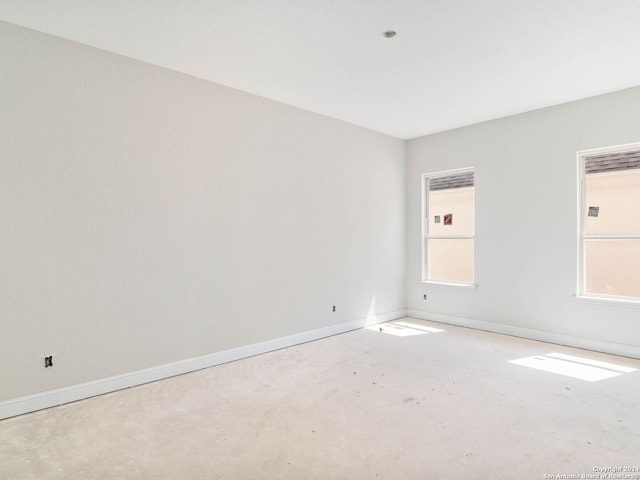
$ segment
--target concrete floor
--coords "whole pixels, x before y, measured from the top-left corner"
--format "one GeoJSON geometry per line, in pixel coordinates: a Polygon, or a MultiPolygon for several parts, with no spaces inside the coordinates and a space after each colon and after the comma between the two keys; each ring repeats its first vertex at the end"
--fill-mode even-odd
{"type": "MultiPolygon", "coordinates": [[[[593,382],[508,362],[515,359],[559,353],[640,369],[640,361],[406,318],[406,322],[444,330],[438,333],[385,327],[357,331],[0,422],[0,479],[13,479],[298,479],[540,479],[558,475],[593,475],[596,467],[640,467],[640,370],[593,382]]],[[[640,472],[630,473],[625,478],[640,478],[640,472]]],[[[547,365],[564,361],[548,358],[547,365]]],[[[581,369],[603,369],[576,364],[581,369]]]]}

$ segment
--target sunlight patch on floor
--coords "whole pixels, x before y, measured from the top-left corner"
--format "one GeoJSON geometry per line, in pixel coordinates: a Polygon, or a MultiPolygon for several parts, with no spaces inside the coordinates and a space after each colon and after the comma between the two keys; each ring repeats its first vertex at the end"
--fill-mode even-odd
{"type": "Polygon", "coordinates": [[[396,321],[393,322],[375,325],[366,328],[370,330],[377,331],[388,334],[401,337],[443,332],[444,330],[415,323],[403,321],[396,321]]]}
{"type": "Polygon", "coordinates": [[[636,371],[635,369],[614,364],[558,353],[549,353],[551,354],[539,355],[508,361],[511,363],[544,371],[558,374],[592,382],[603,380],[636,371]]]}

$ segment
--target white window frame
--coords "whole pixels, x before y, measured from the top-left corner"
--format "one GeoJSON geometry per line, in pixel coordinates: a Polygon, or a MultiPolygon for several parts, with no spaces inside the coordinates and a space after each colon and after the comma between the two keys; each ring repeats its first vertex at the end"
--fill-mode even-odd
{"type": "Polygon", "coordinates": [[[426,284],[445,285],[459,287],[471,287],[475,289],[477,285],[475,281],[476,277],[475,242],[475,235],[476,231],[475,220],[476,216],[475,171],[474,167],[461,168],[422,174],[421,180],[422,188],[422,196],[421,221],[422,225],[421,232],[422,235],[421,246],[421,282],[426,284]],[[474,252],[473,261],[473,273],[474,279],[471,283],[450,281],[432,280],[428,279],[428,257],[427,246],[429,238],[428,223],[429,216],[428,205],[429,179],[459,174],[473,171],[474,175],[474,205],[473,209],[474,223],[474,231],[473,235],[467,235],[437,236],[432,238],[445,239],[472,239],[474,252]]]}
{"type": "Polygon", "coordinates": [[[632,297],[591,293],[586,292],[585,259],[586,261],[585,240],[590,239],[640,239],[640,234],[623,235],[609,234],[585,234],[584,216],[586,207],[585,168],[585,159],[591,156],[605,154],[611,154],[640,149],[640,143],[634,143],[579,151],[577,153],[578,179],[578,206],[577,210],[578,220],[577,250],[578,254],[577,261],[578,266],[577,271],[577,275],[576,298],[591,301],[614,304],[617,303],[640,307],[640,297],[632,297]]]}

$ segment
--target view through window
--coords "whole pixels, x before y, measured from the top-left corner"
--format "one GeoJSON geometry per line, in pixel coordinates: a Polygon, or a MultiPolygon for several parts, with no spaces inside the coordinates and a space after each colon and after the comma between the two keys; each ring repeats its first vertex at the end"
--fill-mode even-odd
{"type": "Polygon", "coordinates": [[[618,148],[580,155],[581,169],[581,261],[579,276],[580,294],[587,295],[621,297],[640,301],[640,144],[633,147],[618,148]]]}
{"type": "Polygon", "coordinates": [[[429,281],[462,284],[472,284],[474,280],[474,236],[475,232],[474,209],[474,169],[452,171],[425,175],[423,179],[424,198],[423,253],[423,281],[429,281]]]}

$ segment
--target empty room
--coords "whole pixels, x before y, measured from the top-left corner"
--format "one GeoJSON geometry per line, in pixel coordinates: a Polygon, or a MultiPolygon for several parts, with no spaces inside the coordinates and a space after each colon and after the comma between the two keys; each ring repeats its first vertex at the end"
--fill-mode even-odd
{"type": "Polygon", "coordinates": [[[392,479],[640,479],[640,27],[638,0],[163,0],[0,0],[0,479],[200,479],[392,479]]]}

